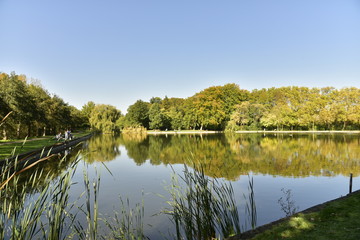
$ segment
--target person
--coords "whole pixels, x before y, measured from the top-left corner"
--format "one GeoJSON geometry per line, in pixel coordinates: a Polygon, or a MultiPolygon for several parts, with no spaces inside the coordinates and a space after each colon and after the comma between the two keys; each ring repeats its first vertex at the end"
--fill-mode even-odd
{"type": "Polygon", "coordinates": [[[72,136],[71,130],[68,130],[68,136],[69,140],[72,140],[73,138],[73,134],[72,136]]]}
{"type": "Polygon", "coordinates": [[[69,138],[69,131],[67,129],[65,132],[65,140],[68,140],[69,138]]]}
{"type": "Polygon", "coordinates": [[[61,137],[62,135],[60,131],[55,137],[56,140],[59,141],[61,140],[61,137]]]}

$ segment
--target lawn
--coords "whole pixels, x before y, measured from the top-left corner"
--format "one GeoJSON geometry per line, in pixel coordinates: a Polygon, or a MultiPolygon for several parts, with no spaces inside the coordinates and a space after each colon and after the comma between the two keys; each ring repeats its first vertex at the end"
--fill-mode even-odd
{"type": "Polygon", "coordinates": [[[360,239],[360,192],[356,192],[344,198],[326,203],[323,207],[319,207],[318,211],[307,213],[303,213],[297,214],[290,218],[257,235],[251,239],[261,240],[278,239],[290,239],[295,240],[312,239],[316,240],[329,239],[344,239],[349,240],[353,239],[356,240],[360,239]]]}
{"type": "MultiPolygon", "coordinates": [[[[53,136],[47,136],[49,137],[44,137],[37,139],[31,139],[27,140],[24,145],[24,140],[13,140],[9,141],[12,143],[2,142],[4,141],[0,142],[0,159],[4,159],[7,157],[11,156],[15,150],[15,154],[19,154],[28,152],[33,150],[40,149],[46,146],[52,145],[59,142],[55,140],[53,136]]],[[[87,132],[82,132],[74,133],[75,138],[76,137],[81,137],[86,135],[90,133],[89,131],[85,131],[87,132]]]]}

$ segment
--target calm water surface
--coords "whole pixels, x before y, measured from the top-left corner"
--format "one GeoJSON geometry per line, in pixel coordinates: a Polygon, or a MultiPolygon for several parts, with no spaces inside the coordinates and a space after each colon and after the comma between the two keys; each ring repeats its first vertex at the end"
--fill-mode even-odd
{"type": "MultiPolygon", "coordinates": [[[[360,135],[339,134],[319,135],[313,134],[301,135],[223,134],[213,134],[211,135],[161,135],[156,136],[126,135],[115,136],[107,135],[100,135],[94,137],[84,144],[82,158],[85,162],[89,163],[88,170],[91,175],[95,173],[94,166],[101,175],[101,182],[99,206],[99,211],[104,215],[112,215],[114,209],[119,210],[120,203],[119,196],[124,199],[128,198],[132,206],[144,199],[146,235],[153,239],[159,239],[161,235],[170,231],[173,227],[167,215],[156,215],[167,207],[166,200],[170,199],[165,187],[170,185],[173,170],[180,175],[185,164],[192,167],[194,163],[202,163],[206,176],[232,182],[244,231],[250,228],[249,217],[245,212],[246,200],[244,196],[248,196],[249,179],[253,178],[258,227],[259,226],[286,216],[277,200],[284,196],[284,190],[291,190],[292,200],[300,211],[315,205],[347,194],[349,190],[349,174],[353,172],[354,176],[353,190],[360,189],[360,135]],[[99,163],[104,163],[111,173],[107,171],[105,167],[99,163]]],[[[75,181],[82,182],[83,176],[83,167],[79,166],[75,176],[75,181]]],[[[79,192],[83,191],[80,184],[73,187],[72,192],[74,196],[78,196],[79,192]]]]}

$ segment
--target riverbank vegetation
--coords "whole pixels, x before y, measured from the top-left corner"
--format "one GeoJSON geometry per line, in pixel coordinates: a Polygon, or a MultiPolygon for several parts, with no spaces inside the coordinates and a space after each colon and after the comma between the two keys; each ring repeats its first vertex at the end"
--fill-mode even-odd
{"type": "MultiPolygon", "coordinates": [[[[30,151],[41,149],[47,146],[53,145],[60,142],[62,142],[65,140],[60,140],[60,141],[56,139],[52,136],[47,136],[43,137],[30,139],[27,139],[15,141],[5,141],[7,142],[0,141],[0,159],[4,159],[11,156],[15,156],[19,154],[26,153],[30,151]]],[[[73,137],[76,138],[81,137],[87,135],[91,133],[90,131],[81,131],[83,132],[78,132],[72,133],[73,137]]]]}
{"type": "Polygon", "coordinates": [[[107,133],[119,131],[137,132],[145,130],[213,130],[229,131],[246,130],[356,130],[360,128],[360,89],[352,87],[350,88],[336,89],[332,87],[318,88],[296,87],[286,87],[262,89],[257,89],[250,91],[242,89],[237,84],[231,84],[210,87],[187,98],[167,98],[153,97],[148,102],[140,100],[129,106],[125,115],[114,106],[107,104],[97,104],[91,101],[85,104],[80,110],[64,102],[59,96],[50,94],[36,81],[30,81],[23,75],[0,73],[0,119],[7,117],[6,122],[0,125],[0,129],[3,139],[12,138],[21,138],[25,136],[37,136],[56,133],[71,128],[89,128],[107,133]]]}
{"type": "MultiPolygon", "coordinates": [[[[353,240],[359,239],[360,235],[359,227],[360,223],[360,211],[358,207],[360,203],[360,191],[344,198],[329,202],[321,206],[315,207],[314,211],[306,213],[299,213],[277,224],[264,228],[263,232],[256,231],[252,238],[249,238],[249,234],[246,239],[266,240],[277,239],[290,239],[294,240],[311,239],[344,239],[353,240]]],[[[230,239],[243,239],[246,237],[241,235],[230,239]]]]}
{"type": "MultiPolygon", "coordinates": [[[[41,163],[29,169],[17,169],[16,164],[4,167],[0,176],[0,196],[2,200],[0,206],[0,238],[5,239],[125,239],[131,240],[138,239],[148,239],[144,232],[144,202],[137,204],[134,209],[130,207],[129,200],[125,201],[120,197],[120,211],[114,210],[114,215],[101,215],[99,208],[100,187],[101,179],[99,171],[92,172],[85,163],[83,167],[83,192],[75,196],[71,196],[71,187],[80,184],[72,179],[79,166],[79,162],[86,153],[79,151],[71,161],[68,154],[63,157],[56,155],[51,163],[59,166],[54,168],[54,171],[45,171],[41,163]],[[59,168],[68,170],[58,172],[59,168]]],[[[161,233],[165,240],[167,234],[178,239],[194,239],[192,234],[196,234],[196,239],[209,239],[209,236],[228,236],[236,233],[240,233],[239,218],[234,199],[233,191],[230,183],[219,184],[205,176],[203,172],[192,171],[185,167],[183,183],[174,181],[169,187],[169,191],[176,196],[175,202],[169,203],[169,208],[158,214],[169,214],[180,229],[176,233],[161,233]],[[189,206],[176,204],[191,196],[192,212],[187,212],[189,206]],[[211,207],[209,210],[198,197],[206,198],[211,207]],[[193,222],[192,226],[183,225],[185,220],[193,222]],[[200,231],[197,227],[200,219],[203,227],[200,231]],[[196,195],[189,194],[187,190],[196,191],[196,195]],[[184,227],[191,227],[190,235],[184,227]],[[186,189],[182,191],[183,184],[186,189]],[[182,233],[187,234],[182,238],[182,233]]],[[[76,187],[77,191],[82,188],[76,187]]]]}

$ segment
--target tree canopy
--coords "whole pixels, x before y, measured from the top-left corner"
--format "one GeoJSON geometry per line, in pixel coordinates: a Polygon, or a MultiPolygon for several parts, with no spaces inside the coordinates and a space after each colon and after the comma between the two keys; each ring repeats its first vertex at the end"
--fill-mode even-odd
{"type": "Polygon", "coordinates": [[[236,84],[227,84],[223,86],[213,86],[205,89],[187,98],[152,97],[149,102],[138,100],[128,107],[126,115],[122,115],[120,111],[111,105],[99,104],[90,101],[83,106],[81,111],[65,102],[62,98],[54,94],[50,94],[37,81],[29,81],[25,75],[0,73],[0,120],[10,113],[6,123],[2,123],[0,130],[3,138],[53,134],[68,128],[81,128],[90,127],[95,130],[106,132],[110,132],[128,128],[140,128],[166,130],[197,129],[204,130],[302,130],[345,130],[360,129],[360,89],[353,87],[338,89],[332,87],[316,88],[298,87],[294,86],[263,89],[257,89],[250,91],[242,89],[236,84]]]}
{"type": "Polygon", "coordinates": [[[84,119],[80,118],[80,111],[62,100],[59,96],[50,94],[36,81],[29,81],[25,75],[18,75],[13,72],[10,74],[0,73],[0,120],[9,113],[11,113],[0,129],[3,139],[12,138],[22,138],[26,136],[36,136],[48,134],[55,134],[59,131],[69,128],[74,128],[82,126],[84,119]]]}
{"type": "Polygon", "coordinates": [[[272,130],[345,130],[358,129],[360,125],[360,89],[352,87],[338,90],[332,87],[318,88],[297,87],[295,86],[254,90],[250,92],[242,89],[237,84],[227,84],[223,86],[214,86],[203,90],[186,99],[178,98],[166,98],[153,97],[148,103],[140,100],[129,107],[124,126],[140,125],[149,129],[195,129],[218,130],[261,130],[265,129],[272,130]]]}

